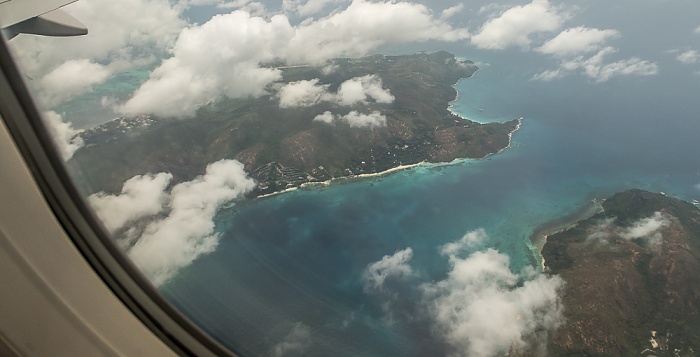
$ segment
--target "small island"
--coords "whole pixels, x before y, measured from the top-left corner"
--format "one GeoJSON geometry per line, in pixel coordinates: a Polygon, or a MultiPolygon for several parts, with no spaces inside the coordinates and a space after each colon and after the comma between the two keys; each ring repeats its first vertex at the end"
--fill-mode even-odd
{"type": "Polygon", "coordinates": [[[700,349],[700,222],[700,209],[691,204],[665,195],[635,189],[616,194],[602,203],[603,211],[581,221],[573,227],[548,237],[542,252],[548,273],[560,275],[566,283],[563,296],[565,322],[550,338],[548,356],[695,356],[700,349]]]}
{"type": "Polygon", "coordinates": [[[186,181],[202,173],[207,164],[222,159],[235,159],[243,163],[258,185],[249,196],[255,197],[295,188],[308,183],[323,182],[336,178],[375,174],[423,162],[440,163],[462,158],[482,158],[505,149],[509,144],[512,133],[519,127],[520,119],[499,123],[480,124],[458,116],[448,110],[449,104],[458,94],[452,86],[461,79],[473,76],[478,69],[471,61],[460,61],[447,51],[399,56],[376,55],[357,59],[342,58],[331,61],[332,72],[313,66],[277,66],[283,73],[282,83],[317,80],[332,92],[349,79],[370,75],[380,78],[383,86],[394,98],[391,102],[365,101],[341,109],[364,114],[378,112],[386,118],[384,126],[356,127],[343,122],[329,124],[313,120],[318,114],[339,110],[336,104],[327,102],[291,108],[281,106],[273,87],[269,95],[256,98],[224,99],[199,109],[194,118],[161,118],[145,114],[130,118],[119,118],[80,134],[86,146],[78,151],[68,163],[80,173],[81,186],[90,193],[98,191],[118,192],[125,180],[144,173],[171,172],[175,182],[186,181]]]}

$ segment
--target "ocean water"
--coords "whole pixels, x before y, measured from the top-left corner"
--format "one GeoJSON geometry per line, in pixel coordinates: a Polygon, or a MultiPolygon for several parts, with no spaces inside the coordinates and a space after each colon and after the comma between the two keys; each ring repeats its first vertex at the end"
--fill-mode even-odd
{"type": "Polygon", "coordinates": [[[451,164],[421,166],[382,177],[348,181],[322,188],[296,191],[241,204],[221,212],[216,220],[221,239],[216,251],[195,261],[161,289],[164,294],[178,307],[228,347],[247,355],[274,355],[276,345],[295,342],[304,356],[415,356],[444,354],[442,343],[432,338],[425,321],[398,316],[389,319],[382,307],[387,298],[364,292],[362,274],[368,265],[409,246],[414,251],[411,265],[418,276],[400,288],[394,302],[409,314],[417,310],[419,284],[441,280],[449,266],[439,247],[481,227],[490,237],[474,250],[492,247],[509,256],[511,269],[516,272],[539,263],[528,238],[538,226],[562,218],[618,191],[634,187],[663,192],[687,200],[700,198],[700,155],[700,104],[696,97],[700,90],[700,79],[670,68],[658,76],[614,78],[603,84],[575,75],[548,83],[529,80],[535,72],[547,69],[526,53],[514,52],[476,58],[482,68],[475,77],[458,83],[459,99],[452,104],[453,111],[479,122],[502,121],[523,116],[523,124],[507,150],[483,160],[460,160],[451,164]]]}

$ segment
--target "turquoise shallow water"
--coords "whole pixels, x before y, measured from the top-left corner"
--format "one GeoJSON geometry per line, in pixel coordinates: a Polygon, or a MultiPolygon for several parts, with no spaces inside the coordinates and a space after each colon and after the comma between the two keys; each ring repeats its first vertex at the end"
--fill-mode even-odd
{"type": "Polygon", "coordinates": [[[653,77],[616,79],[598,85],[579,77],[548,83],[530,81],[533,65],[524,57],[516,67],[506,56],[486,59],[491,65],[457,85],[460,95],[452,110],[481,122],[524,117],[522,128],[513,136],[512,148],[483,160],[465,160],[448,165],[422,166],[379,178],[358,180],[311,190],[302,190],[258,200],[221,213],[217,219],[217,228],[223,234],[218,249],[189,266],[161,290],[170,300],[227,345],[249,355],[270,355],[272,347],[291,336],[296,327],[313,333],[305,335],[304,356],[333,356],[444,355],[442,342],[431,338],[429,328],[421,319],[396,317],[398,322],[388,323],[382,308],[385,298],[363,292],[362,274],[367,265],[408,246],[415,252],[411,263],[418,276],[397,289],[396,303],[409,313],[416,310],[418,284],[443,279],[448,265],[438,248],[477,228],[484,228],[490,238],[474,250],[492,247],[508,255],[513,272],[537,264],[528,239],[537,226],[573,213],[594,199],[604,198],[619,190],[636,187],[665,193],[688,200],[700,197],[700,163],[697,157],[700,107],[691,94],[700,92],[698,83],[679,72],[653,77]]]}

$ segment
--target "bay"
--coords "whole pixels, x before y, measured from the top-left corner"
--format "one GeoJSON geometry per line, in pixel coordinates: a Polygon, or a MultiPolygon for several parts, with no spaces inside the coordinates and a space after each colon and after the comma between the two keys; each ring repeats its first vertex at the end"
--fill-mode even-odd
{"type": "MultiPolygon", "coordinates": [[[[223,211],[216,220],[221,239],[216,251],[195,261],[161,290],[178,307],[220,341],[235,350],[250,355],[274,355],[275,347],[293,340],[304,346],[305,356],[369,356],[445,354],[441,342],[433,339],[424,321],[396,323],[383,307],[387,298],[365,292],[363,275],[368,265],[409,246],[414,252],[411,264],[417,276],[400,288],[395,303],[412,312],[417,308],[420,284],[443,279],[449,266],[439,247],[481,227],[490,237],[474,250],[493,248],[508,255],[513,272],[538,265],[538,254],[528,239],[537,227],[575,213],[593,200],[601,200],[616,192],[633,187],[662,192],[687,200],[699,198],[700,168],[699,156],[700,106],[692,93],[700,93],[700,81],[672,69],[658,76],[614,78],[601,84],[576,75],[550,82],[531,81],[533,74],[548,68],[531,54],[511,50],[475,59],[482,69],[472,78],[458,82],[459,99],[451,105],[453,111],[478,122],[501,121],[523,116],[523,126],[514,134],[510,149],[482,160],[463,160],[443,165],[424,165],[377,178],[344,181],[327,187],[295,191],[261,199],[223,211]]],[[[467,52],[460,56],[473,59],[467,52]]]]}

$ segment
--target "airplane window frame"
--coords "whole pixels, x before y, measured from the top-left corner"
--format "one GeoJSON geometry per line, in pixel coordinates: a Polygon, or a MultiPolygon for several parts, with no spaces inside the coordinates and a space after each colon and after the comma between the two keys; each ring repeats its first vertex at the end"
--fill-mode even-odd
{"type": "Polygon", "coordinates": [[[224,347],[195,325],[161,296],[136,267],[113,242],[109,235],[74,185],[62,159],[53,144],[52,140],[20,72],[9,50],[6,40],[2,38],[0,42],[0,115],[31,172],[36,184],[56,218],[77,249],[99,277],[122,303],[148,328],[177,354],[197,356],[237,356],[233,352],[224,347]]]}

